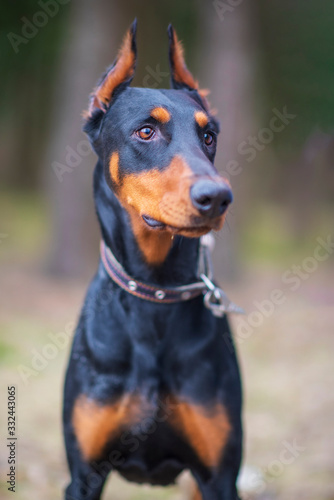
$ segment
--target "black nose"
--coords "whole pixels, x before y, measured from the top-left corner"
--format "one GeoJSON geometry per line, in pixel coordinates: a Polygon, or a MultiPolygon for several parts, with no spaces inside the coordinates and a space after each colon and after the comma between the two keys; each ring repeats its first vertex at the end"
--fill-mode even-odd
{"type": "Polygon", "coordinates": [[[203,179],[198,181],[191,187],[190,192],[191,200],[194,206],[201,214],[211,218],[217,217],[223,214],[233,199],[232,191],[226,184],[221,182],[219,183],[209,179],[203,179]]]}

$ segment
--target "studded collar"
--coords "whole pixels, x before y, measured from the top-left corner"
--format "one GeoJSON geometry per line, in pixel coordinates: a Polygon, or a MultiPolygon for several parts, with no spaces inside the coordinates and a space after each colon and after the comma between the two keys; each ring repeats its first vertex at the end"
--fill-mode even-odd
{"type": "Polygon", "coordinates": [[[221,317],[227,312],[242,313],[243,311],[229,300],[224,292],[212,282],[212,271],[211,254],[214,244],[214,239],[210,233],[200,238],[198,273],[200,280],[186,285],[167,288],[159,287],[139,281],[130,276],[116,259],[111,250],[102,239],[100,246],[100,252],[102,261],[106,271],[112,280],[129,293],[144,300],[159,303],[168,304],[187,301],[204,294],[204,305],[216,316],[221,317]]]}

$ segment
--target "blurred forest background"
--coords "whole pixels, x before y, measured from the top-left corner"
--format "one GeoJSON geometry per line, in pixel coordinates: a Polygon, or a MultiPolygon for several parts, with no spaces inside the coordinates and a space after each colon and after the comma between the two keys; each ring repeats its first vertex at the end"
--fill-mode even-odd
{"type": "MultiPolygon", "coordinates": [[[[221,123],[216,167],[230,178],[235,196],[225,227],[217,237],[215,263],[218,279],[230,296],[247,310],[244,319],[233,318],[245,385],[246,471],[241,485],[244,499],[334,500],[334,443],[329,440],[333,419],[332,360],[334,312],[333,259],[334,163],[334,3],[330,0],[197,0],[146,2],[106,0],[29,0],[0,3],[0,133],[1,141],[0,232],[1,278],[0,301],[2,308],[0,350],[3,381],[18,384],[19,437],[18,500],[32,496],[36,499],[62,497],[60,492],[68,480],[61,435],[61,388],[69,346],[59,347],[56,357],[50,359],[42,353],[52,333],[65,331],[69,323],[75,322],[88,281],[97,266],[99,234],[92,197],[92,175],[96,156],[87,149],[80,116],[88,101],[88,96],[105,67],[113,61],[123,35],[135,16],[138,20],[138,64],[134,86],[169,87],[167,24],[172,22],[185,46],[187,64],[202,86],[211,90],[210,101],[221,123]],[[264,312],[258,304],[270,299],[273,289],[281,289],[285,300],[264,312]],[[297,442],[299,447],[288,464],[281,460],[282,451],[297,442]],[[35,373],[22,377],[22,366],[32,368],[35,373]]],[[[114,499],[187,498],[189,487],[160,490],[141,489],[124,484],[112,479],[107,489],[114,499]]],[[[6,450],[0,449],[0,459],[6,472],[6,450]]],[[[4,410],[0,416],[1,429],[7,428],[4,410]]],[[[9,499],[5,479],[0,490],[9,499]]]]}

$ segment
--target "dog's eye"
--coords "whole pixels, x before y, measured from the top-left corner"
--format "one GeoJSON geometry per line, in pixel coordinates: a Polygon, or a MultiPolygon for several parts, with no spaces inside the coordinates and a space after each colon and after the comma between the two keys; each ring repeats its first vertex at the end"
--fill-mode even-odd
{"type": "Polygon", "coordinates": [[[213,145],[212,144],[214,140],[214,137],[212,133],[208,132],[207,131],[204,135],[204,141],[207,146],[213,145]]]}
{"type": "Polygon", "coordinates": [[[138,130],[136,133],[138,136],[139,137],[144,140],[148,140],[152,138],[154,136],[155,132],[151,127],[145,126],[138,130]]]}

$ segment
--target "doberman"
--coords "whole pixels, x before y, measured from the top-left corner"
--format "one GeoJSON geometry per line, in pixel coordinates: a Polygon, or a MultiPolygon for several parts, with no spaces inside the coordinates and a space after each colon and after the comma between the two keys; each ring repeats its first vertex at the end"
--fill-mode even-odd
{"type": "Polygon", "coordinates": [[[130,88],[136,66],[136,20],[127,32],[117,58],[101,79],[92,94],[84,128],[98,157],[94,178],[95,203],[102,234],[101,257],[97,272],[89,287],[75,335],[65,383],[64,430],[71,481],[65,492],[65,500],[99,500],[109,471],[116,470],[128,480],[156,485],[171,485],[183,469],[189,469],[198,486],[197,498],[205,500],[235,500],[239,498],[236,484],[241,458],[242,437],[241,416],[241,385],[237,360],[226,315],[215,316],[203,301],[203,280],[200,287],[197,271],[201,237],[222,228],[232,194],[228,181],[219,175],[213,164],[219,127],[209,108],[208,101],[185,64],[182,47],[173,28],[169,26],[169,49],[172,89],[130,88]]]}

